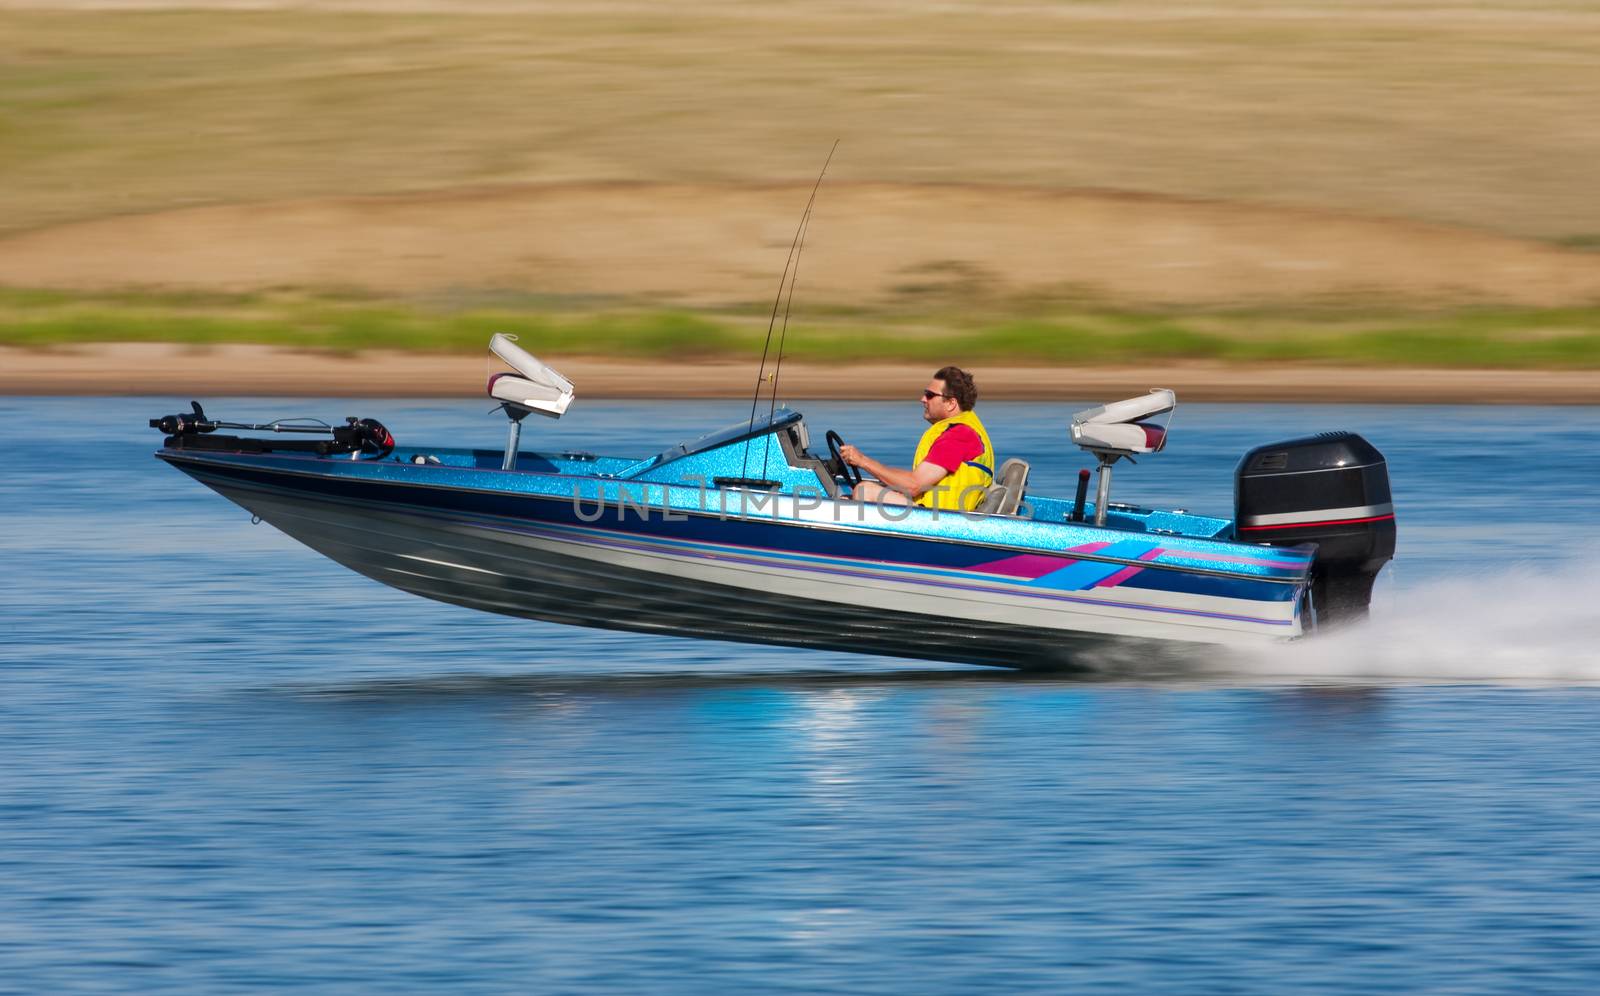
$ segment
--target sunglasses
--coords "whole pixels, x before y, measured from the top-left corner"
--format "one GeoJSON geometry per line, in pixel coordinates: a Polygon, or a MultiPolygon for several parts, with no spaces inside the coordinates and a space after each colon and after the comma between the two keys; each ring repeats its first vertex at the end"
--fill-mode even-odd
{"type": "Polygon", "coordinates": [[[943,394],[925,389],[922,395],[923,400],[931,400],[935,398],[949,398],[954,397],[948,394],[943,394]]]}

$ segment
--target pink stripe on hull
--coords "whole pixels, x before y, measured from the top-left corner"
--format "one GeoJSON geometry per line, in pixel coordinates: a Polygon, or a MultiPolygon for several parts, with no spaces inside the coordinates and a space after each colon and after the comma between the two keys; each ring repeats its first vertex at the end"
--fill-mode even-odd
{"type": "MultiPolygon", "coordinates": [[[[975,565],[970,570],[1000,574],[1029,579],[1036,579],[1077,562],[1074,558],[1056,555],[1034,554],[1023,554],[975,565]]],[[[1091,554],[1110,546],[1110,542],[1095,542],[1068,548],[1064,553],[1091,554]]]]}
{"type": "Polygon", "coordinates": [[[1057,556],[1025,554],[1005,558],[995,561],[974,565],[972,570],[1030,579],[1036,579],[1076,561],[1057,556]]]}
{"type": "MultiPolygon", "coordinates": [[[[1130,566],[1120,570],[1095,583],[1092,587],[1113,587],[1121,584],[1141,572],[1143,568],[1130,566]]],[[[1138,559],[1146,562],[1156,560],[1164,551],[1160,548],[1154,548],[1140,555],[1138,559]]]]}

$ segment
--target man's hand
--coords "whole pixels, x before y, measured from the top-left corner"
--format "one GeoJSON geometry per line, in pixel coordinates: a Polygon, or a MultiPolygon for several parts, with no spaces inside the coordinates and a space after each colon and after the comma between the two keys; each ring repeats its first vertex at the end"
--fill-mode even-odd
{"type": "Polygon", "coordinates": [[[840,448],[840,456],[848,464],[859,467],[888,487],[914,499],[934,487],[951,472],[936,464],[924,461],[911,470],[888,467],[862,453],[857,447],[847,444],[840,448]]]}

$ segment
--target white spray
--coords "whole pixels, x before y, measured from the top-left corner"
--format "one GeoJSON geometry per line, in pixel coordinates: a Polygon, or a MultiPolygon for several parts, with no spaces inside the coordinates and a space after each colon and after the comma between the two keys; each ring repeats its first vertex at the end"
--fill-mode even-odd
{"type": "Polygon", "coordinates": [[[1528,564],[1490,574],[1460,575],[1390,592],[1375,599],[1369,622],[1288,645],[1233,655],[1216,662],[1222,670],[1260,675],[1489,680],[1600,681],[1600,561],[1591,555],[1554,568],[1528,564]]]}

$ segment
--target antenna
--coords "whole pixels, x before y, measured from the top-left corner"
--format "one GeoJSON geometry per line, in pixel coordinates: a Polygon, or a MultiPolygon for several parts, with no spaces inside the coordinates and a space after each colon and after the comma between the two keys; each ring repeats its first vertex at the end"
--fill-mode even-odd
{"type": "MultiPolygon", "coordinates": [[[[766,360],[769,353],[771,336],[776,324],[778,308],[783,301],[786,283],[789,290],[789,298],[792,304],[793,282],[790,278],[791,266],[798,267],[798,258],[817,193],[832,157],[839,143],[837,138],[827,157],[809,198],[791,245],[772,310],[752,399],[751,412],[747,432],[753,432],[755,414],[764,377],[766,360]]],[[[750,443],[747,438],[741,469],[741,477],[747,476],[750,443]]],[[[772,406],[775,411],[777,373],[775,369],[772,406]]],[[[781,336],[778,366],[781,370],[783,336],[781,336]]],[[[785,337],[789,313],[786,308],[784,324],[785,337]]]]}

